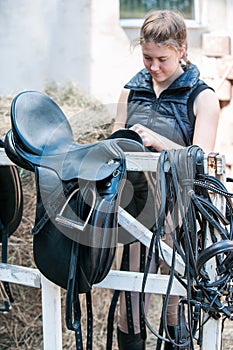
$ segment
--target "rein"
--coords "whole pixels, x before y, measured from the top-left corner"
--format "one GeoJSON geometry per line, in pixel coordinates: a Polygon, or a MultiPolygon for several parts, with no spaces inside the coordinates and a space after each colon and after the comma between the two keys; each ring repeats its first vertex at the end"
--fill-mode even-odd
{"type": "Polygon", "coordinates": [[[232,311],[233,301],[231,288],[232,280],[233,253],[232,232],[232,205],[230,200],[233,196],[217,178],[204,174],[204,155],[201,149],[196,146],[192,146],[179,150],[163,151],[160,156],[157,167],[155,192],[156,200],[155,214],[157,219],[154,228],[145,269],[141,292],[144,294],[154,247],[159,247],[161,255],[164,259],[159,242],[166,234],[170,234],[173,240],[173,252],[171,266],[165,261],[170,270],[169,281],[164,299],[160,327],[156,332],[145,315],[143,298],[141,298],[141,311],[147,327],[158,338],[156,350],[160,350],[163,342],[170,342],[176,347],[194,349],[193,339],[197,338],[197,343],[201,345],[202,329],[204,323],[202,319],[203,312],[208,314],[208,318],[216,319],[222,316],[229,319],[233,319],[232,311]],[[169,333],[166,314],[170,292],[175,279],[184,285],[187,291],[187,296],[180,299],[177,312],[178,316],[178,339],[173,339],[169,333]],[[211,282],[211,278],[205,268],[205,264],[213,257],[215,258],[217,281],[211,282]],[[179,253],[186,266],[184,277],[175,272],[175,253],[179,253]],[[210,192],[225,199],[225,210],[223,214],[211,200],[210,192]],[[208,227],[212,241],[210,247],[205,247],[206,231],[208,227]]]}

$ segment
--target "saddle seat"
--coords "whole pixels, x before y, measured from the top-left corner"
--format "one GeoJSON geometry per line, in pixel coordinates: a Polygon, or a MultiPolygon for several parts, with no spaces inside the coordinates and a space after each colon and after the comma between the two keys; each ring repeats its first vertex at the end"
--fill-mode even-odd
{"type": "Polygon", "coordinates": [[[6,134],[5,145],[7,155],[19,166],[33,170],[35,166],[49,168],[55,171],[61,180],[66,181],[77,178],[94,181],[99,181],[109,176],[119,165],[119,160],[122,156],[122,152],[128,151],[135,152],[144,150],[140,136],[132,130],[120,130],[111,135],[108,139],[98,142],[90,144],[79,144],[74,141],[72,130],[66,117],[62,111],[56,103],[46,95],[35,91],[27,91],[21,93],[13,99],[11,110],[12,129],[6,134]]]}

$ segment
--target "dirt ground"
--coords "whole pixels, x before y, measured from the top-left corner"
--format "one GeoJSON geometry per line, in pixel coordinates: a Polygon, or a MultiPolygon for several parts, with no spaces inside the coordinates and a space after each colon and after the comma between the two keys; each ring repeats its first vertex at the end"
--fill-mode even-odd
{"type": "MultiPolygon", "coordinates": [[[[12,310],[6,314],[0,314],[0,350],[41,350],[43,345],[42,330],[42,322],[41,299],[40,291],[20,285],[12,285],[12,289],[15,301],[12,305],[12,310]]],[[[55,85],[48,87],[46,91],[59,105],[70,120],[77,142],[82,143],[88,143],[105,138],[111,131],[111,127],[114,116],[96,101],[91,100],[87,98],[74,86],[71,84],[61,88],[55,85]]],[[[23,187],[24,205],[24,210],[22,222],[16,231],[9,239],[9,263],[29,267],[35,267],[33,258],[31,230],[34,222],[35,206],[35,186],[33,174],[22,170],[20,172],[23,187]]],[[[104,350],[106,346],[106,337],[107,317],[113,291],[104,289],[100,289],[94,288],[92,293],[93,297],[94,325],[94,350],[104,350]]],[[[10,127],[10,105],[12,100],[12,96],[0,98],[0,114],[1,136],[3,137],[10,127]]],[[[161,296],[154,295],[151,300],[148,319],[154,329],[158,331],[162,301],[161,296]]],[[[63,347],[64,350],[71,350],[75,349],[75,341],[73,332],[67,330],[65,324],[64,318],[65,308],[65,291],[62,290],[63,347]]],[[[223,332],[223,350],[233,350],[233,341],[232,322],[227,320],[223,332]]],[[[156,337],[148,331],[147,345],[147,349],[155,349],[156,343],[156,337]]],[[[85,335],[85,301],[83,296],[80,297],[83,313],[83,326],[85,335]]],[[[113,345],[113,350],[117,350],[116,333],[116,325],[115,327],[113,345]]]]}

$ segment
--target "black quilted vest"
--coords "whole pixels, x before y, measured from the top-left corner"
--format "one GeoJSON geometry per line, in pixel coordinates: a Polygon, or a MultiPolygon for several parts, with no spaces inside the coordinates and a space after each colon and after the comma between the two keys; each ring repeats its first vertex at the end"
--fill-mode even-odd
{"type": "Polygon", "coordinates": [[[195,122],[195,117],[193,113],[193,97],[197,95],[199,89],[202,90],[209,87],[203,81],[199,79],[199,69],[192,64],[184,68],[184,73],[169,86],[169,88],[163,91],[157,99],[152,86],[152,80],[151,76],[147,70],[143,69],[134,76],[124,87],[131,90],[128,99],[128,114],[126,127],[130,127],[135,124],[139,123],[166,137],[174,142],[184,146],[188,146],[192,144],[195,122]]]}

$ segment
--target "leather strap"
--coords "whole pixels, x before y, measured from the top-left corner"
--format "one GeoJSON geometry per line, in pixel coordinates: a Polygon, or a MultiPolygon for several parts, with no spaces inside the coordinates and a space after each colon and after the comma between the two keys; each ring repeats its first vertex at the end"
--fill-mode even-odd
{"type": "Polygon", "coordinates": [[[118,300],[121,292],[119,290],[115,290],[113,295],[109,310],[107,324],[107,341],[106,350],[111,350],[112,348],[113,335],[114,321],[114,316],[118,300]]]}
{"type": "Polygon", "coordinates": [[[78,256],[79,248],[79,244],[73,241],[70,259],[70,265],[69,278],[67,287],[66,302],[66,324],[68,329],[75,331],[76,345],[76,350],[83,350],[82,336],[81,325],[81,312],[79,298],[77,291],[76,279],[77,265],[78,256]]]}
{"type": "MultiPolygon", "coordinates": [[[[147,336],[146,331],[145,322],[141,308],[141,304],[145,302],[145,295],[144,293],[140,293],[139,296],[139,303],[140,321],[140,328],[141,338],[145,341],[147,336]]],[[[146,247],[141,242],[140,244],[140,272],[142,272],[142,274],[145,270],[146,252],[146,247]]]]}
{"type": "Polygon", "coordinates": [[[92,304],[91,291],[90,291],[86,293],[86,297],[87,315],[87,334],[86,349],[88,350],[92,350],[93,346],[93,319],[92,304]]]}
{"type": "MultiPolygon", "coordinates": [[[[2,234],[2,263],[7,263],[8,257],[8,230],[2,223],[1,218],[0,221],[0,230],[2,234]]],[[[3,284],[5,291],[9,299],[9,302],[8,300],[4,301],[5,306],[4,310],[0,310],[3,311],[9,311],[10,309],[10,303],[13,303],[14,301],[13,295],[11,290],[10,285],[8,282],[4,281],[3,284]]]]}
{"type": "MultiPolygon", "coordinates": [[[[117,290],[115,290],[112,299],[111,304],[109,309],[107,327],[107,343],[106,350],[111,350],[112,348],[113,332],[114,316],[117,304],[121,291],[117,290]]],[[[127,322],[128,326],[129,334],[134,335],[133,318],[131,300],[131,293],[129,292],[121,292],[124,293],[128,293],[128,299],[126,296],[126,303],[128,302],[128,304],[126,304],[127,309],[127,322]]],[[[130,245],[128,244],[124,246],[124,248],[121,263],[120,270],[125,271],[129,271],[129,257],[130,245]]]]}
{"type": "MultiPolygon", "coordinates": [[[[131,293],[130,291],[126,291],[124,292],[125,296],[126,308],[127,314],[127,318],[128,334],[133,335],[134,335],[134,325],[132,308],[131,297],[131,293]]],[[[130,261],[130,245],[128,244],[124,246],[123,258],[122,256],[123,262],[122,267],[124,271],[129,271],[130,269],[129,265],[130,261]]]]}
{"type": "MultiPolygon", "coordinates": [[[[72,247],[69,278],[67,290],[66,303],[66,322],[67,328],[75,332],[76,344],[76,350],[83,350],[82,334],[81,323],[81,312],[78,290],[76,275],[77,267],[78,254],[79,250],[79,245],[77,242],[73,242],[72,247]]],[[[92,304],[91,291],[86,293],[87,322],[87,333],[86,350],[93,350],[93,319],[92,304]]]]}

